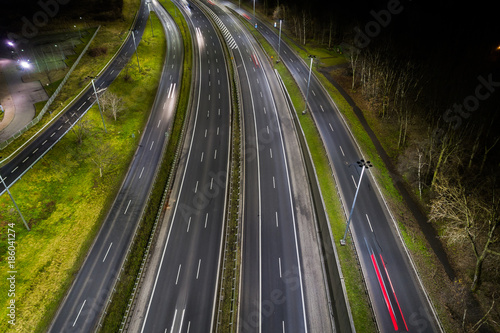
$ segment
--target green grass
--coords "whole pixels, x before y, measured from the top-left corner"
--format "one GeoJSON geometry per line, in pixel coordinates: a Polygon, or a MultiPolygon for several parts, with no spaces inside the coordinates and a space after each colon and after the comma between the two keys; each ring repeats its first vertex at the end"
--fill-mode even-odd
{"type": "MultiPolygon", "coordinates": [[[[278,66],[278,70],[285,84],[294,104],[296,110],[299,110],[298,114],[300,123],[305,135],[306,139],[316,170],[326,209],[331,225],[333,237],[337,240],[342,238],[345,228],[345,219],[335,187],[335,183],[321,139],[313,121],[309,115],[303,116],[300,111],[304,108],[305,102],[297,85],[286,68],[278,66]]],[[[372,332],[376,331],[370,308],[368,307],[369,301],[363,286],[363,279],[355,255],[353,248],[349,246],[345,247],[341,246],[336,243],[336,246],[345,281],[347,293],[355,325],[357,332],[372,332]]]]}
{"type": "MultiPolygon", "coordinates": [[[[181,142],[181,138],[189,97],[191,77],[191,64],[192,54],[190,41],[190,37],[186,35],[187,29],[187,24],[181,16],[175,18],[176,22],[180,28],[183,37],[185,53],[184,56],[184,65],[181,83],[180,99],[178,104],[173,127],[169,137],[168,145],[160,166],[158,176],[151,192],[150,198],[145,209],[144,213],[138,233],[131,248],[131,251],[123,268],[123,272],[120,276],[120,280],[115,287],[116,291],[103,322],[100,332],[116,332],[119,330],[135,284],[145,252],[147,244],[153,235],[151,233],[157,216],[162,209],[161,207],[162,197],[166,187],[169,183],[176,164],[176,153],[181,142]]],[[[163,29],[159,25],[154,27],[155,32],[161,31],[161,35],[154,37],[164,39],[163,29]]]]}
{"type": "MultiPolygon", "coordinates": [[[[36,133],[46,124],[57,118],[59,114],[88,83],[87,76],[96,76],[117,51],[121,45],[126,34],[134,18],[136,12],[139,6],[140,0],[124,0],[123,13],[123,18],[112,22],[107,22],[102,26],[90,47],[97,45],[107,48],[107,54],[102,56],[94,57],[89,56],[88,53],[84,55],[56,99],[40,122],[34,126],[9,145],[0,151],[0,165],[7,163],[7,157],[16,152],[17,149],[27,142],[31,140],[36,133]]],[[[90,25],[97,25],[101,22],[86,22],[90,25]]]]}
{"type": "MultiPolygon", "coordinates": [[[[47,328],[61,300],[76,274],[91,244],[117,193],[138,144],[139,136],[149,116],[149,106],[153,103],[163,58],[155,56],[164,52],[164,41],[139,44],[139,53],[150,60],[142,62],[143,72],[132,76],[134,80],[126,82],[119,76],[109,89],[123,97],[127,111],[116,121],[105,117],[108,134],[103,131],[100,115],[95,106],[83,117],[91,123],[90,133],[85,137],[81,145],[77,144],[76,136],[72,132],[67,135],[19,181],[11,187],[11,191],[32,230],[26,231],[8,195],[0,196],[0,219],[1,223],[0,256],[3,268],[0,272],[0,280],[6,281],[7,274],[6,261],[6,223],[16,223],[16,291],[17,319],[15,327],[10,326],[5,319],[0,322],[0,332],[42,332],[47,328]],[[113,162],[104,169],[104,176],[100,178],[98,169],[91,159],[97,159],[107,144],[106,154],[114,157],[113,162]]],[[[0,300],[2,318],[6,318],[8,297],[6,290],[7,286],[3,281],[1,285],[0,300]]]]}
{"type": "MultiPolygon", "coordinates": [[[[345,219],[335,187],[335,181],[332,174],[327,155],[313,120],[308,112],[304,117],[301,113],[305,106],[305,101],[295,81],[283,63],[273,65],[278,70],[291,98],[298,115],[301,127],[304,133],[316,170],[327,213],[330,221],[333,237],[337,240],[342,238],[345,228],[345,219]]],[[[371,333],[376,331],[376,327],[369,304],[369,300],[365,291],[363,278],[352,246],[341,246],[335,242],[340,262],[355,326],[357,332],[371,333]]],[[[276,59],[277,53],[260,33],[256,32],[254,28],[245,22],[268,56],[276,59]]]]}
{"type": "MultiPolygon", "coordinates": [[[[58,80],[53,82],[43,87],[49,97],[54,93],[62,81],[64,79],[60,79],[58,80]]],[[[45,103],[42,105],[45,105],[46,101],[45,101],[41,103],[45,103]]]]}

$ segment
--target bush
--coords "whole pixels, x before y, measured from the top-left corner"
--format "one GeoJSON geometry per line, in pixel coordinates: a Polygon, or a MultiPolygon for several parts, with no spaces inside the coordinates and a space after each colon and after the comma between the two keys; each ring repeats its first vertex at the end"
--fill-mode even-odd
{"type": "Polygon", "coordinates": [[[98,47],[92,48],[88,50],[88,55],[95,58],[96,57],[104,55],[108,54],[107,53],[107,47],[103,46],[98,47]]]}

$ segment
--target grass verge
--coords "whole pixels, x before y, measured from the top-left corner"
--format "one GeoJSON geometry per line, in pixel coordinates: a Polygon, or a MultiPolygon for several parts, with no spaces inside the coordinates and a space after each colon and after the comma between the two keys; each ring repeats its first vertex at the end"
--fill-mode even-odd
{"type": "MultiPolygon", "coordinates": [[[[106,53],[95,57],[90,56],[88,52],[84,55],[72,74],[47,112],[40,122],[28,130],[6,147],[0,151],[0,165],[7,163],[7,157],[12,154],[24,144],[32,139],[43,126],[57,118],[59,113],[78,95],[89,82],[86,76],[96,76],[112,57],[121,46],[124,38],[133,21],[135,14],[139,8],[140,0],[123,0],[123,18],[103,25],[89,48],[97,46],[106,49],[106,53]]],[[[96,26],[100,24],[99,22],[87,22],[87,24],[96,26]]],[[[94,29],[88,29],[93,33],[94,29]]],[[[91,35],[84,37],[89,39],[91,35]]]]}
{"type": "MultiPolygon", "coordinates": [[[[305,101],[298,86],[289,71],[283,64],[272,64],[278,71],[291,97],[295,108],[298,112],[298,117],[308,145],[316,170],[327,213],[329,218],[334,239],[342,239],[345,228],[345,216],[342,210],[335,185],[335,181],[332,174],[326,152],[313,120],[309,113],[305,116],[299,111],[305,108],[305,101]]],[[[377,329],[369,306],[370,302],[364,286],[364,282],[354,249],[350,246],[342,246],[335,244],[338,253],[355,326],[357,332],[366,333],[376,332],[377,329]]],[[[243,21],[271,59],[278,59],[275,51],[262,35],[246,22],[243,21]]]]}
{"type": "MultiPolygon", "coordinates": [[[[130,68],[132,80],[125,81],[121,73],[109,89],[123,98],[126,110],[116,121],[106,117],[107,135],[102,128],[102,122],[97,107],[93,107],[76,126],[86,123],[86,134],[82,142],[78,143],[75,131],[70,132],[19,181],[10,189],[31,228],[31,232],[26,231],[9,197],[5,195],[0,198],[0,238],[0,258],[3,269],[0,273],[1,282],[7,280],[7,245],[6,234],[8,223],[15,223],[16,239],[15,259],[16,281],[15,287],[16,325],[12,327],[6,320],[0,321],[0,332],[42,332],[46,330],[61,301],[79,269],[120,187],[138,144],[140,131],[144,128],[149,115],[149,107],[153,102],[159,80],[163,58],[155,56],[165,51],[164,40],[150,38],[146,31],[144,39],[152,42],[139,44],[139,53],[144,57],[141,64],[142,72],[137,74],[136,68],[130,68]],[[96,163],[103,155],[109,156],[111,161],[104,166],[102,178],[96,163]]],[[[2,282],[0,296],[0,316],[7,318],[7,305],[11,298],[7,296],[7,282],[2,282]]]]}
{"type": "MultiPolygon", "coordinates": [[[[180,97],[177,108],[173,126],[169,137],[169,141],[161,163],[157,178],[154,184],[135,239],[131,247],[131,251],[124,266],[120,279],[115,288],[116,292],[113,296],[112,301],[108,309],[101,328],[100,332],[115,332],[119,331],[138,276],[148,242],[153,237],[152,230],[157,216],[162,210],[161,203],[164,192],[176,163],[176,153],[181,140],[189,97],[192,67],[192,60],[191,41],[186,23],[181,15],[174,16],[171,1],[166,5],[164,5],[174,18],[182,34],[184,43],[184,68],[181,83],[180,97]]],[[[161,26],[153,28],[160,36],[154,38],[160,38],[164,39],[163,28],[161,26]],[[161,30],[161,35],[157,32],[161,30]]]]}

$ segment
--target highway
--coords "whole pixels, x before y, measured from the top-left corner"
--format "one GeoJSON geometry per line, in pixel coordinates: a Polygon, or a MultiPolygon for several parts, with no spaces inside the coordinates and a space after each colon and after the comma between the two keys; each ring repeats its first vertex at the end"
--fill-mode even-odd
{"type": "Polygon", "coordinates": [[[195,75],[188,130],[181,162],[184,167],[179,166],[171,199],[173,203],[171,210],[167,210],[166,218],[159,231],[160,236],[153,252],[157,254],[157,260],[152,259],[148,266],[145,277],[149,282],[143,282],[138,297],[139,304],[134,311],[131,326],[127,329],[132,332],[208,332],[213,328],[222,251],[227,192],[226,178],[228,178],[232,107],[229,79],[225,57],[220,41],[211,24],[195,5],[188,7],[186,2],[174,2],[182,12],[189,25],[192,36],[194,61],[193,70],[195,75]]]}
{"type": "Polygon", "coordinates": [[[214,13],[214,19],[231,50],[240,82],[244,135],[244,189],[242,251],[242,265],[238,327],[241,332],[286,332],[333,331],[326,298],[313,296],[319,291],[326,293],[321,274],[320,258],[316,241],[307,239],[309,243],[305,246],[306,234],[315,228],[312,210],[303,202],[311,199],[307,196],[298,198],[297,192],[309,193],[305,187],[309,184],[297,182],[294,177],[298,171],[305,172],[300,157],[298,144],[284,97],[273,71],[253,37],[247,33],[238,20],[224,8],[209,0],[205,7],[214,13]],[[304,250],[309,255],[305,256],[316,264],[315,269],[320,275],[307,274],[308,281],[305,280],[304,266],[309,266],[312,262],[304,263],[304,250]],[[307,289],[307,282],[315,287],[307,289]],[[315,314],[321,313],[319,321],[315,314]],[[314,322],[309,317],[315,317],[314,322]]]}
{"type": "MultiPolygon", "coordinates": [[[[378,187],[368,169],[360,188],[350,228],[355,246],[357,250],[378,326],[381,332],[438,332],[442,330],[438,323],[435,313],[424,291],[413,264],[406,249],[402,244],[402,238],[378,187]]],[[[344,206],[350,210],[361,172],[356,162],[361,159],[370,160],[369,156],[364,157],[336,106],[314,75],[311,79],[308,104],[309,109],[318,128],[339,185],[344,206]]],[[[281,59],[291,72],[305,96],[309,71],[309,59],[300,59],[288,45],[281,40],[281,59]]],[[[278,39],[277,30],[269,27],[259,21],[258,29],[277,51],[278,39]]],[[[227,4],[244,16],[251,15],[240,10],[235,5],[227,4]]]]}
{"type": "MultiPolygon", "coordinates": [[[[118,195],[91,248],[81,268],[50,326],[49,332],[89,332],[94,330],[115,282],[143,210],[166,142],[166,134],[172,123],[178,96],[182,68],[183,50],[182,39],[172,19],[153,2],[153,7],[164,26],[167,38],[167,50],[158,92],[147,124],[133,160],[118,195]]],[[[107,75],[117,74],[133,53],[133,42],[129,40],[118,58],[121,62],[112,64],[97,81],[99,87],[101,82],[108,84],[112,81],[107,75]]],[[[136,43],[140,41],[149,14],[146,4],[142,1],[136,27],[136,43]]],[[[72,116],[72,112],[77,112],[79,108],[88,108],[93,103],[92,99],[86,99],[87,93],[69,112],[69,118],[77,120],[78,116],[72,116]]]]}

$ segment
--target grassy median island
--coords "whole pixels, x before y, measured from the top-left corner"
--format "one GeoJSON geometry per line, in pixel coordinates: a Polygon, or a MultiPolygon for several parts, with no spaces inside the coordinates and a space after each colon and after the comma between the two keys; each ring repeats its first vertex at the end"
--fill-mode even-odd
{"type": "MultiPolygon", "coordinates": [[[[165,52],[165,39],[157,36],[158,26],[152,38],[149,24],[138,49],[142,71],[138,73],[135,58],[131,58],[127,80],[125,69],[108,89],[121,97],[126,107],[115,122],[112,117],[105,116],[107,135],[104,131],[100,115],[95,105],[62,140],[19,181],[11,187],[11,192],[31,228],[28,233],[7,194],[0,197],[0,258],[1,266],[0,317],[6,319],[0,321],[0,332],[42,332],[46,330],[61,301],[79,269],[120,187],[139,142],[140,135],[147,121],[158,85],[165,52]],[[16,326],[7,323],[7,304],[12,298],[8,296],[7,240],[8,223],[15,223],[16,239],[15,259],[16,281],[15,288],[16,326]],[[98,164],[102,167],[103,176],[101,178],[98,164]],[[77,133],[83,133],[81,144],[77,133]]],[[[154,22],[158,25],[158,20],[154,16],[154,22]]]]}
{"type": "MultiPolygon", "coordinates": [[[[140,227],[129,254],[119,281],[115,287],[116,291],[112,298],[111,303],[104,318],[100,332],[116,332],[120,330],[138,276],[148,243],[153,236],[152,231],[157,216],[163,213],[162,198],[166,189],[170,183],[171,176],[177,163],[176,153],[181,142],[186,112],[190,97],[190,88],[192,68],[192,57],[191,40],[187,25],[181,14],[174,15],[174,10],[178,11],[171,2],[167,2],[164,6],[174,19],[182,35],[184,46],[184,62],[180,88],[179,99],[172,129],[169,135],[169,141],[161,163],[159,172],[144,212],[140,227]]],[[[156,32],[161,31],[160,38],[164,39],[163,28],[159,26],[154,28],[156,32]]]]}
{"type": "MultiPolygon", "coordinates": [[[[305,107],[305,100],[293,77],[283,63],[274,63],[273,66],[279,73],[290,95],[296,111],[310,151],[317,174],[327,213],[329,218],[334,239],[338,240],[342,238],[345,228],[345,219],[335,187],[335,182],[329,165],[328,158],[321,139],[310,113],[302,116],[301,112],[305,107]]],[[[370,301],[365,291],[363,277],[360,270],[353,247],[349,246],[341,246],[336,240],[335,244],[340,262],[355,326],[357,332],[364,333],[371,333],[377,330],[369,305],[370,301]]],[[[247,27],[252,33],[269,57],[269,59],[277,60],[277,53],[260,33],[259,33],[247,22],[243,20],[247,27]]]]}

